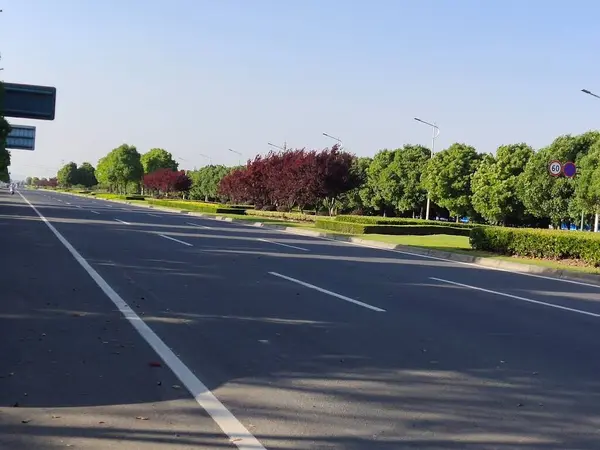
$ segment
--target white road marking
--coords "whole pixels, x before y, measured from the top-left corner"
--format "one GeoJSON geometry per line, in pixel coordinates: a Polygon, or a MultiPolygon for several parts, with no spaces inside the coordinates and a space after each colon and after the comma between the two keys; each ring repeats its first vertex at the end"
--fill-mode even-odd
{"type": "Polygon", "coordinates": [[[269,243],[295,249],[305,251],[310,251],[308,249],[291,245],[277,242],[276,241],[272,241],[267,239],[259,238],[258,240],[260,241],[269,243]]]}
{"type": "Polygon", "coordinates": [[[210,229],[212,228],[204,225],[202,225],[188,222],[185,224],[200,228],[206,229],[210,229]]]}
{"type": "Polygon", "coordinates": [[[302,281],[297,279],[280,274],[276,272],[268,272],[270,274],[283,279],[296,283],[308,288],[313,289],[318,291],[340,299],[349,302],[366,308],[374,311],[381,312],[386,312],[386,310],[365,303],[328,290],[319,287],[302,281]]]}
{"type": "Polygon", "coordinates": [[[177,239],[163,234],[157,234],[160,236],[166,239],[168,239],[179,243],[188,246],[192,246],[194,245],[184,241],[182,241],[177,239]]]}
{"type": "Polygon", "coordinates": [[[147,215],[158,218],[160,218],[160,217],[159,215],[151,214],[153,213],[148,213],[147,215]]]}
{"type": "Polygon", "coordinates": [[[99,216],[100,213],[96,211],[92,210],[90,210],[91,213],[98,214],[99,216]]]}
{"type": "Polygon", "coordinates": [[[66,202],[67,205],[71,205],[71,203],[70,202],[66,202]]]}
{"type": "Polygon", "coordinates": [[[208,388],[175,354],[146,323],[142,320],[124,300],[56,229],[23,195],[19,194],[47,226],[106,295],[115,305],[141,336],[154,350],[187,389],[197,402],[213,419],[221,429],[240,450],[267,450],[243,425],[217,398],[208,388]]]}
{"type": "Polygon", "coordinates": [[[125,221],[118,219],[114,219],[114,220],[124,224],[127,225],[131,225],[131,224],[125,221]]]}
{"type": "Polygon", "coordinates": [[[554,308],[598,318],[600,318],[600,314],[598,314],[586,311],[545,302],[531,299],[524,297],[487,289],[474,286],[434,277],[430,277],[430,279],[448,284],[471,289],[510,298],[517,300],[535,304],[554,308]]]}
{"type": "Polygon", "coordinates": [[[81,209],[83,208],[79,205],[75,205],[77,209],[78,208],[81,209]]]}

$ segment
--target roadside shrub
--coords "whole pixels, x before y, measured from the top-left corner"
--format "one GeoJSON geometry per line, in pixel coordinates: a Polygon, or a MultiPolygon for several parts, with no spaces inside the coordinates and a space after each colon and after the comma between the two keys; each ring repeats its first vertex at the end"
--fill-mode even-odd
{"type": "Polygon", "coordinates": [[[491,227],[490,227],[474,227],[470,233],[470,243],[473,249],[493,252],[513,256],[553,259],[557,260],[564,259],[578,259],[596,267],[600,266],[600,237],[597,233],[553,230],[491,227]]]}
{"type": "Polygon", "coordinates": [[[372,216],[340,215],[335,217],[335,221],[350,223],[357,223],[379,225],[419,225],[421,226],[430,225],[442,227],[463,228],[470,229],[479,225],[468,223],[460,223],[439,221],[419,219],[403,218],[392,218],[372,216]]]}
{"type": "Polygon", "coordinates": [[[146,202],[151,205],[157,206],[177,208],[183,210],[205,213],[218,214],[230,214],[245,215],[246,213],[245,209],[223,207],[223,206],[212,204],[201,203],[186,201],[160,200],[156,199],[147,199],[146,202]]]}
{"type": "Polygon", "coordinates": [[[452,235],[469,236],[469,229],[457,227],[430,225],[378,225],[364,224],[349,222],[340,222],[335,220],[321,219],[317,219],[315,223],[316,227],[337,232],[353,234],[373,234],[396,235],[440,235],[438,234],[452,235]]]}
{"type": "Polygon", "coordinates": [[[314,222],[318,217],[318,216],[296,212],[280,212],[276,211],[254,210],[247,211],[245,212],[250,215],[264,217],[303,222],[314,222]]]}

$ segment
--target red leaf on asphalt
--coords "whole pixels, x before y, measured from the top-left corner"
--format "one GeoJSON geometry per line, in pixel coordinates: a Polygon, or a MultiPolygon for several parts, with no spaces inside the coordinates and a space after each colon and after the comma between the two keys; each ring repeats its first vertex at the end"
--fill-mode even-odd
{"type": "Polygon", "coordinates": [[[153,362],[149,362],[149,366],[152,367],[162,367],[162,364],[160,362],[152,361],[153,362]]]}

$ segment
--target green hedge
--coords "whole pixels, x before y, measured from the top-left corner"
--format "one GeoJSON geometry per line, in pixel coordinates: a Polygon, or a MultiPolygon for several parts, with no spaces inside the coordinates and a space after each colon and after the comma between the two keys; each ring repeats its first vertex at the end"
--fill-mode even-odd
{"type": "Polygon", "coordinates": [[[468,223],[460,223],[439,221],[419,219],[403,218],[392,218],[373,216],[338,215],[334,219],[339,222],[350,223],[370,224],[375,225],[414,225],[425,226],[430,225],[442,227],[463,228],[470,229],[479,225],[468,223]]]}
{"type": "Polygon", "coordinates": [[[600,266],[600,236],[596,233],[586,232],[551,230],[490,227],[476,227],[470,231],[470,243],[474,249],[514,256],[554,259],[578,259],[597,267],[600,266]]]}
{"type": "Polygon", "coordinates": [[[318,228],[344,233],[355,234],[373,234],[396,235],[434,235],[438,234],[453,235],[469,236],[469,230],[464,228],[456,227],[429,225],[376,225],[347,222],[340,222],[335,220],[323,219],[317,219],[314,225],[318,228]]]}
{"type": "Polygon", "coordinates": [[[319,216],[307,214],[296,212],[284,212],[274,211],[252,210],[246,210],[248,215],[288,220],[306,222],[314,222],[319,216]]]}
{"type": "Polygon", "coordinates": [[[156,206],[168,207],[191,211],[197,212],[217,214],[230,214],[245,215],[246,213],[245,209],[223,207],[218,205],[212,205],[203,203],[199,203],[187,201],[159,200],[160,199],[147,199],[146,202],[151,205],[156,206]]]}

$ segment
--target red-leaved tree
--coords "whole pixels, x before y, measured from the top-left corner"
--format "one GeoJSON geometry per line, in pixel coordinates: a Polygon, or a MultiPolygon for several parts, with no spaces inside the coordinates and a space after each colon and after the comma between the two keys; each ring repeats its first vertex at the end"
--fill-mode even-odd
{"type": "Polygon", "coordinates": [[[303,209],[310,205],[318,206],[324,200],[330,214],[334,213],[337,201],[340,195],[356,187],[360,181],[352,172],[353,155],[340,151],[337,145],[330,149],[326,149],[319,152],[302,149],[277,153],[272,152],[265,156],[258,156],[243,168],[231,172],[220,181],[219,193],[233,202],[252,202],[257,209],[275,209],[288,211],[295,207],[303,209]]]}
{"type": "Polygon", "coordinates": [[[168,196],[172,193],[177,192],[182,193],[185,197],[185,193],[191,188],[192,183],[185,171],[174,171],[168,168],[162,168],[143,176],[143,184],[146,190],[150,192],[155,196],[168,196]]]}

